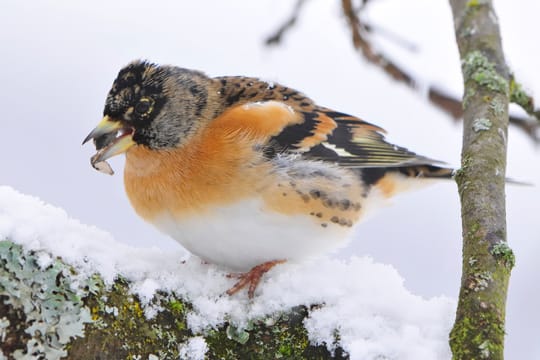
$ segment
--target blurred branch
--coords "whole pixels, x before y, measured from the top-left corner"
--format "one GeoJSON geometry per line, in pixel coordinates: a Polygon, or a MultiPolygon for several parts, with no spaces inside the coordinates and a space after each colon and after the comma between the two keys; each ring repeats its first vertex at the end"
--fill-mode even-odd
{"type": "MultiPolygon", "coordinates": [[[[463,118],[463,109],[462,102],[456,98],[435,87],[430,87],[428,93],[428,99],[435,106],[449,115],[456,121],[463,118]]],[[[520,129],[535,143],[540,144],[540,128],[539,124],[536,120],[531,118],[513,115],[509,115],[509,123],[520,129]]],[[[535,118],[539,119],[540,111],[535,111],[535,118]]]]}
{"type": "Polygon", "coordinates": [[[269,36],[265,41],[265,45],[276,45],[280,44],[285,33],[289,30],[295,25],[300,13],[302,8],[306,1],[307,0],[297,0],[296,4],[290,17],[275,31],[273,35],[269,36]]]}
{"type": "MultiPolygon", "coordinates": [[[[402,82],[410,87],[414,88],[415,86],[413,78],[405,71],[391,61],[382,54],[375,51],[367,39],[364,34],[370,31],[361,21],[354,8],[351,0],[342,0],[342,6],[343,12],[348,22],[351,32],[353,46],[354,46],[356,50],[360,51],[366,60],[380,67],[395,80],[402,82]]],[[[364,5],[361,9],[365,9],[366,1],[364,5]]]]}
{"type": "MultiPolygon", "coordinates": [[[[399,66],[384,54],[375,50],[367,36],[377,31],[377,35],[385,35],[410,50],[415,50],[415,47],[397,36],[362,21],[359,15],[373,0],[363,0],[355,6],[352,0],[341,0],[341,7],[350,29],[352,43],[355,49],[359,51],[366,60],[381,69],[395,80],[404,84],[417,92],[417,81],[408,71],[399,66]]],[[[533,98],[524,92],[519,84],[512,80],[511,85],[511,101],[524,109],[532,117],[510,116],[510,124],[520,129],[535,143],[540,143],[540,110],[535,110],[533,98]]],[[[463,115],[462,101],[458,98],[450,95],[431,85],[428,92],[428,99],[432,104],[446,113],[456,120],[462,119],[463,115]]],[[[279,45],[287,31],[295,25],[306,0],[298,0],[289,19],[272,35],[267,38],[265,44],[270,45],[279,45]]]]}

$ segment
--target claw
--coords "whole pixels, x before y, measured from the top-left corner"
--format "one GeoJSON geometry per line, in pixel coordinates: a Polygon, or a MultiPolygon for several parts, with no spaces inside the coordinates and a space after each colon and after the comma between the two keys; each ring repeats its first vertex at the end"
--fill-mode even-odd
{"type": "Polygon", "coordinates": [[[256,266],[252,268],[249,272],[241,274],[229,274],[228,277],[231,278],[238,278],[239,280],[233,287],[229,289],[226,293],[230,296],[236,293],[245,287],[249,285],[248,290],[248,298],[253,298],[256,289],[263,275],[275,266],[275,265],[280,264],[285,262],[285,260],[274,260],[256,266]]]}

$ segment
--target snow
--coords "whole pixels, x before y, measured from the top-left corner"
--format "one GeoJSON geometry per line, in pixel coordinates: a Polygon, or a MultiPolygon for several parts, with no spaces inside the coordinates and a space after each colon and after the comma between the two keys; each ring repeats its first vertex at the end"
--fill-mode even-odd
{"type": "MultiPolygon", "coordinates": [[[[172,291],[193,303],[193,310],[188,315],[188,324],[195,334],[204,335],[205,331],[230,320],[240,328],[253,318],[270,319],[278,313],[299,305],[325,304],[310,312],[305,325],[312,343],[326,344],[331,350],[338,330],[341,345],[353,359],[447,359],[451,357],[447,339],[453,320],[456,305],[454,300],[445,297],[423,298],[410,293],[405,287],[403,279],[392,266],[378,263],[368,257],[352,257],[346,261],[328,258],[301,264],[284,264],[273,269],[259,287],[253,300],[249,300],[244,292],[231,297],[223,293],[234,284],[234,279],[228,279],[226,269],[203,263],[195,257],[190,257],[180,248],[176,251],[132,247],[117,241],[108,233],[70,218],[65,211],[42,202],[36,198],[19,193],[10,187],[0,186],[0,240],[7,239],[22,245],[27,249],[44,251],[61,257],[76,268],[82,277],[98,272],[109,285],[119,273],[133,282],[132,289],[146,306],[146,316],[153,316],[160,309],[153,309],[150,301],[157,290],[172,291]]],[[[205,338],[198,336],[183,344],[181,348],[194,359],[202,359],[206,350],[205,338]]],[[[51,262],[51,256],[41,255],[39,263],[45,265],[51,262]]]]}
{"type": "Polygon", "coordinates": [[[208,351],[208,347],[204,338],[199,336],[188,339],[190,340],[180,346],[180,358],[188,360],[204,360],[206,352],[208,351]]]}

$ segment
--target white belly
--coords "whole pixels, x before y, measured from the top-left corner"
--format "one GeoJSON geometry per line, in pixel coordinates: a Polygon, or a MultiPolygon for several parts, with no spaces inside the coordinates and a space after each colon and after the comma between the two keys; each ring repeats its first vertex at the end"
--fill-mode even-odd
{"type": "Polygon", "coordinates": [[[254,199],[208,210],[204,216],[200,215],[175,219],[172,214],[165,213],[158,217],[153,223],[158,228],[175,239],[190,252],[209,262],[227,267],[237,271],[246,271],[255,266],[268,261],[277,260],[287,260],[292,261],[309,259],[343,246],[347,242],[351,229],[336,224],[330,223],[324,228],[311,217],[302,215],[283,215],[265,210],[262,201],[254,199]]]}

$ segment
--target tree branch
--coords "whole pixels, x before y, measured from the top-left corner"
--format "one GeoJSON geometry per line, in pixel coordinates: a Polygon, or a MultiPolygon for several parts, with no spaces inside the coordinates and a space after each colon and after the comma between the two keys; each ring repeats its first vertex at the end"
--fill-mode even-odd
{"type": "Polygon", "coordinates": [[[172,293],[158,293],[150,304],[156,311],[155,317],[147,317],[139,299],[130,292],[130,282],[124,279],[117,279],[112,286],[106,286],[101,278],[96,274],[87,279],[76,273],[72,267],[57,259],[52,259],[47,253],[27,252],[20,246],[8,241],[0,241],[0,359],[75,359],[79,360],[110,359],[175,359],[195,358],[189,351],[190,344],[194,342],[206,343],[206,351],[198,358],[217,359],[271,359],[281,357],[291,359],[347,359],[348,355],[339,346],[332,355],[324,345],[311,345],[303,321],[312,311],[304,306],[298,306],[283,314],[276,314],[272,322],[254,318],[249,329],[240,330],[227,323],[204,334],[195,334],[188,328],[187,317],[192,305],[172,293]],[[43,265],[44,259],[51,259],[49,265],[43,265]]]}
{"type": "Polygon", "coordinates": [[[268,36],[264,43],[267,45],[278,45],[280,44],[285,33],[289,30],[295,25],[298,18],[300,14],[302,8],[306,1],[307,0],[297,0],[295,6],[291,15],[272,35],[268,36]]]}
{"type": "MultiPolygon", "coordinates": [[[[341,7],[351,32],[351,40],[354,47],[361,53],[365,60],[378,67],[393,79],[406,85],[413,90],[417,91],[417,82],[408,71],[399,66],[383,53],[375,51],[367,35],[377,30],[376,28],[363,22],[359,15],[371,1],[364,0],[355,8],[352,0],[341,0],[341,7]]],[[[533,98],[524,92],[519,84],[511,81],[511,101],[524,109],[532,118],[517,116],[510,116],[510,123],[525,133],[534,143],[540,143],[540,110],[535,110],[533,98]]],[[[428,92],[428,99],[432,104],[446,113],[456,120],[463,118],[463,106],[461,100],[446,93],[432,85],[428,92]]],[[[304,0],[298,0],[291,16],[274,34],[268,37],[266,41],[266,45],[276,45],[280,43],[288,30],[295,25],[297,19],[300,14],[304,0]]]]}
{"type": "Polygon", "coordinates": [[[450,0],[455,26],[455,32],[460,54],[465,87],[464,98],[464,116],[462,166],[456,175],[462,208],[463,248],[462,280],[455,323],[450,336],[450,342],[454,359],[503,359],[505,311],[507,289],[510,273],[514,263],[514,256],[507,244],[505,210],[505,181],[508,111],[510,96],[510,75],[504,59],[496,16],[491,0],[450,0]]]}

